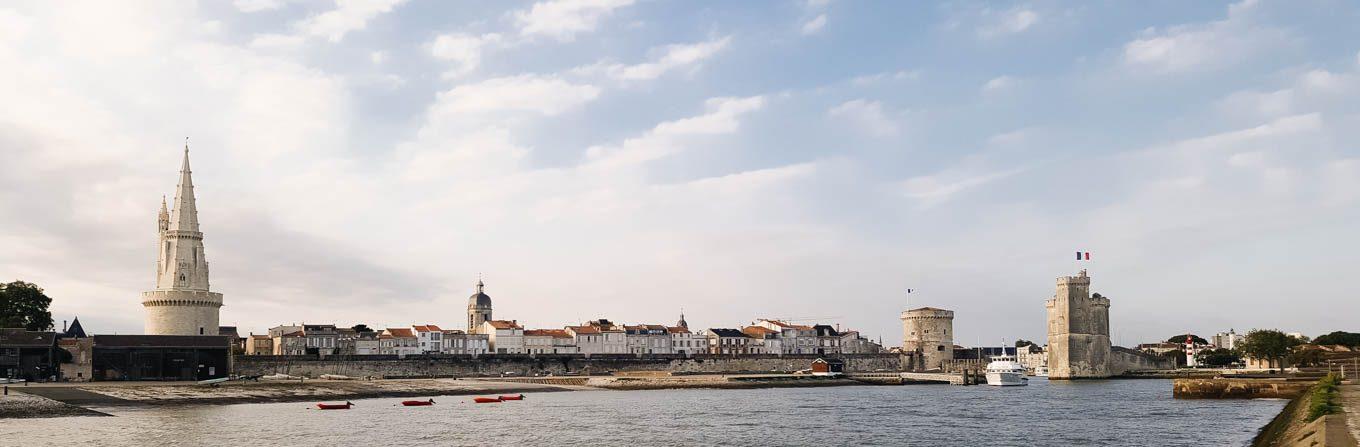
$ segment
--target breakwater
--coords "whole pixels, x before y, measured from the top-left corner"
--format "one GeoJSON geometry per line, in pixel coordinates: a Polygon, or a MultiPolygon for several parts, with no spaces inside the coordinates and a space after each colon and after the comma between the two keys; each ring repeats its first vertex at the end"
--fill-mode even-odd
{"type": "Polygon", "coordinates": [[[1191,398],[1207,398],[1211,399],[1230,398],[1271,398],[1294,399],[1306,391],[1313,385],[1314,380],[1261,379],[1238,378],[1182,378],[1173,380],[1173,397],[1182,399],[1191,398]]]}
{"type": "Polygon", "coordinates": [[[233,360],[233,372],[240,375],[286,374],[307,377],[319,377],[324,374],[382,378],[522,376],[565,375],[590,375],[637,371],[662,371],[674,374],[750,373],[787,373],[810,368],[811,362],[817,358],[832,357],[843,360],[846,372],[898,371],[903,364],[897,354],[854,354],[834,356],[800,355],[747,355],[738,357],[714,355],[683,356],[679,355],[508,355],[501,354],[475,357],[451,355],[389,356],[330,356],[323,358],[312,356],[236,356],[233,360]]]}

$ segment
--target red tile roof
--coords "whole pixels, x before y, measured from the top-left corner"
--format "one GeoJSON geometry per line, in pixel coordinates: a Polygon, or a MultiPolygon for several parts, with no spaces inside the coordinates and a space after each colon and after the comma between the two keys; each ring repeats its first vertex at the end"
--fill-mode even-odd
{"type": "Polygon", "coordinates": [[[412,325],[413,329],[418,332],[443,332],[438,326],[434,325],[412,325]]]}
{"type": "Polygon", "coordinates": [[[524,336],[549,336],[555,338],[571,338],[571,335],[566,330],[558,329],[534,329],[530,330],[524,330],[524,336]]]}
{"type": "Polygon", "coordinates": [[[597,327],[593,326],[568,326],[567,329],[577,334],[600,334],[601,332],[597,327]]]}
{"type": "Polygon", "coordinates": [[[676,326],[677,327],[666,327],[667,332],[672,333],[690,333],[688,328],[676,326]]]}
{"type": "Polygon", "coordinates": [[[769,335],[779,334],[777,333],[779,332],[765,327],[757,326],[748,326],[741,329],[743,333],[754,338],[764,338],[769,335]]]}
{"type": "Polygon", "coordinates": [[[521,325],[518,325],[516,321],[512,320],[491,320],[487,322],[494,328],[497,329],[522,329],[521,325]]]}
{"type": "Polygon", "coordinates": [[[385,332],[389,335],[396,337],[415,337],[414,333],[411,329],[403,328],[387,328],[385,332]]]}

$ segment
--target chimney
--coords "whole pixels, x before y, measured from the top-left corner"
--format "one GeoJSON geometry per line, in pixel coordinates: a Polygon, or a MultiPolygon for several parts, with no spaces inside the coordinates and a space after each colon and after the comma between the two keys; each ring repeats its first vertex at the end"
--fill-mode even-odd
{"type": "Polygon", "coordinates": [[[63,328],[62,332],[64,333],[67,332],[67,320],[63,320],[63,328]]]}

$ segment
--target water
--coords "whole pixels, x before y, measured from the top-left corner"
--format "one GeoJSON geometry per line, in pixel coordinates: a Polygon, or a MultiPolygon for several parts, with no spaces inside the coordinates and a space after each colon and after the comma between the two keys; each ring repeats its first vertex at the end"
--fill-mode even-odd
{"type": "Polygon", "coordinates": [[[470,396],[437,397],[433,407],[394,407],[401,399],[360,399],[353,410],[325,411],[309,409],[311,403],[249,404],[217,406],[140,407],[98,408],[115,416],[0,421],[0,445],[30,446],[61,445],[375,445],[582,445],[841,445],[1093,445],[1162,446],[1244,445],[1287,403],[1282,400],[1172,400],[1169,380],[1131,380],[1056,382],[1034,379],[1028,387],[918,385],[736,390],[585,391],[531,394],[525,401],[494,404],[470,404],[470,396]]]}

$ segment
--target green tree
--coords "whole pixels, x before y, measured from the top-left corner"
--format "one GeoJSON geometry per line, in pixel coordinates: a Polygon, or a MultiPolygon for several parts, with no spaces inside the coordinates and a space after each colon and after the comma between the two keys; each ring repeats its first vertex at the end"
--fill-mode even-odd
{"type": "Polygon", "coordinates": [[[1360,346],[1360,333],[1354,333],[1342,331],[1336,331],[1319,336],[1312,343],[1319,345],[1340,345],[1353,347],[1360,346]]]}
{"type": "Polygon", "coordinates": [[[1195,355],[1198,363],[1208,366],[1213,366],[1217,367],[1226,366],[1241,362],[1241,356],[1232,350],[1221,348],[1209,350],[1202,350],[1195,355]]]}
{"type": "Polygon", "coordinates": [[[1167,340],[1168,343],[1184,344],[1188,335],[1194,343],[1199,344],[1208,344],[1207,340],[1193,334],[1181,334],[1170,337],[1167,340]]]}
{"type": "Polygon", "coordinates": [[[52,330],[53,322],[49,309],[52,299],[45,295],[42,289],[34,284],[16,280],[10,283],[0,283],[0,327],[16,328],[21,327],[33,331],[39,331],[52,330]]]}
{"type": "Polygon", "coordinates": [[[1292,348],[1302,343],[1299,339],[1289,336],[1278,330],[1270,329],[1253,329],[1246,336],[1240,349],[1245,354],[1251,357],[1270,361],[1273,367],[1288,356],[1292,348]]]}
{"type": "Polygon", "coordinates": [[[1015,343],[1015,347],[1019,348],[1020,347],[1031,345],[1034,345],[1034,343],[1030,341],[1022,339],[1017,339],[1015,343]]]}
{"type": "Polygon", "coordinates": [[[373,332],[373,329],[369,328],[366,324],[357,324],[350,329],[354,330],[357,333],[373,332]]]}
{"type": "Polygon", "coordinates": [[[1305,346],[1301,346],[1291,351],[1286,357],[1289,364],[1300,367],[1315,366],[1321,363],[1324,359],[1323,352],[1315,347],[1310,348],[1305,346]]]}
{"type": "Polygon", "coordinates": [[[1186,354],[1183,350],[1179,349],[1174,349],[1176,350],[1167,351],[1161,354],[1163,356],[1172,360],[1177,368],[1186,366],[1186,354]]]}

